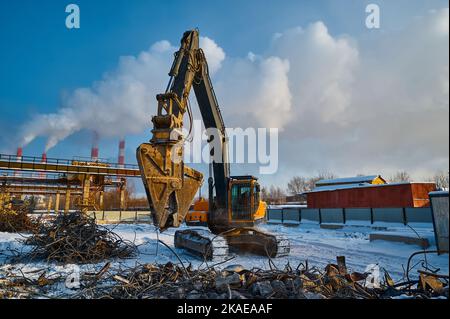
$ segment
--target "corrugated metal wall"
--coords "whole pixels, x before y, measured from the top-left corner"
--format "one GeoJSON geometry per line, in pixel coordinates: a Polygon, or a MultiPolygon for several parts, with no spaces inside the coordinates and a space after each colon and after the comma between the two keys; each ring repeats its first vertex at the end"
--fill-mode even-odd
{"type": "Polygon", "coordinates": [[[307,200],[308,208],[363,208],[368,207],[379,208],[402,207],[429,207],[428,193],[435,190],[434,184],[430,183],[414,183],[412,184],[401,184],[365,187],[346,189],[340,189],[331,191],[313,192],[307,194],[307,200]]]}

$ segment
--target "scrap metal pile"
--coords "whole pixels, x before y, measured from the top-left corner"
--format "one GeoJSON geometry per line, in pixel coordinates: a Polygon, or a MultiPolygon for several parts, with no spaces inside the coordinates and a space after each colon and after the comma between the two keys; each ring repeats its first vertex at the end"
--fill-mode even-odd
{"type": "Polygon", "coordinates": [[[25,244],[34,246],[32,250],[20,258],[31,260],[44,260],[48,262],[53,261],[65,263],[76,263],[80,264],[93,263],[97,263],[110,258],[124,258],[133,257],[137,252],[136,246],[132,243],[125,240],[109,229],[96,224],[95,219],[88,216],[80,212],[75,212],[67,214],[60,213],[53,221],[40,223],[39,228],[33,235],[25,240],[25,244]]]}
{"type": "Polygon", "coordinates": [[[27,215],[30,211],[30,202],[24,202],[19,205],[13,203],[8,193],[0,189],[0,232],[28,232],[34,230],[37,224],[27,215]]]}
{"type": "Polygon", "coordinates": [[[201,270],[170,263],[163,265],[148,264],[130,269],[125,272],[112,274],[109,279],[117,283],[104,289],[100,286],[92,287],[87,286],[76,295],[82,298],[127,298],[138,299],[142,298],[211,299],[270,299],[274,298],[305,299],[318,298],[323,299],[336,298],[378,299],[407,295],[419,298],[427,298],[441,296],[448,296],[448,279],[443,281],[437,279],[441,284],[439,288],[424,284],[422,280],[405,282],[395,284],[386,271],[382,284],[376,287],[371,285],[368,275],[356,272],[348,273],[344,257],[337,257],[338,264],[328,264],[324,270],[300,264],[295,270],[288,265],[283,270],[277,269],[264,270],[256,268],[249,270],[239,265],[229,266],[222,270],[208,268],[201,270]],[[417,289],[410,288],[417,283],[417,289]]]}
{"type": "Polygon", "coordinates": [[[303,264],[294,269],[288,265],[283,269],[264,270],[259,268],[247,269],[239,265],[233,265],[220,270],[210,267],[195,269],[190,265],[186,267],[182,264],[146,264],[124,269],[112,269],[111,263],[107,263],[97,272],[79,274],[79,284],[70,293],[57,291],[53,294],[49,294],[56,283],[64,284],[68,280],[63,276],[55,277],[55,275],[46,277],[45,271],[31,280],[21,275],[8,281],[0,279],[0,297],[32,298],[49,296],[54,298],[105,299],[147,299],[152,298],[189,299],[270,299],[277,298],[300,299],[344,299],[348,298],[365,299],[384,299],[400,297],[424,299],[442,297],[448,298],[448,277],[435,274],[420,275],[419,280],[411,280],[394,284],[387,271],[378,286],[372,286],[368,274],[356,273],[348,273],[343,256],[338,258],[338,264],[328,264],[323,270],[303,264]]]}

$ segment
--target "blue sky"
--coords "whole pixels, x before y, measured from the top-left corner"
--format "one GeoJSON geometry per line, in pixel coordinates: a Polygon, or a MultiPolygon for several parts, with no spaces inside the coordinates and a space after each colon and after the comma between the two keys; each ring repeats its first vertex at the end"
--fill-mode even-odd
{"type": "MultiPolygon", "coordinates": [[[[326,26],[330,35],[334,37],[349,35],[364,52],[364,47],[369,47],[374,37],[380,38],[413,23],[415,18],[427,14],[428,10],[448,7],[447,1],[291,1],[126,1],[122,0],[108,1],[77,0],[72,2],[79,5],[81,12],[81,29],[69,31],[64,25],[66,14],[65,7],[70,1],[26,1],[22,0],[10,1],[2,0],[0,4],[0,38],[2,45],[0,56],[0,139],[2,152],[14,152],[16,147],[13,133],[36,113],[54,113],[59,107],[63,95],[80,87],[90,87],[93,82],[99,80],[105,73],[115,69],[120,56],[135,55],[148,48],[157,41],[166,39],[176,46],[183,31],[195,27],[225,50],[227,57],[245,57],[250,51],[261,55],[272,54],[269,44],[275,33],[299,26],[304,28],[317,21],[322,21],[326,26]],[[365,6],[369,3],[378,3],[382,11],[382,29],[376,34],[364,27],[365,6]]],[[[90,136],[88,132],[82,131],[67,138],[50,151],[49,156],[70,158],[75,155],[88,156],[90,151],[90,136]]],[[[117,157],[117,138],[104,138],[101,144],[101,156],[110,158],[117,157]]],[[[134,150],[138,143],[148,136],[148,130],[140,135],[127,137],[127,162],[134,162],[134,150]]],[[[25,155],[41,155],[46,140],[40,137],[25,148],[25,155]]],[[[153,101],[149,101],[149,118],[156,106],[153,101]]],[[[165,82],[161,82],[160,88],[164,88],[165,82]]]]}

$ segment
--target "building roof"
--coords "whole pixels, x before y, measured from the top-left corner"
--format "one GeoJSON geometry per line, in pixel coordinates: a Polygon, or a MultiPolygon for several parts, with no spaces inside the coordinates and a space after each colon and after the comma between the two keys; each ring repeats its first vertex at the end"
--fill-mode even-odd
{"type": "Polygon", "coordinates": [[[385,187],[402,185],[409,184],[407,185],[416,184],[436,184],[432,182],[398,182],[400,183],[382,184],[360,183],[345,184],[327,185],[315,187],[314,189],[309,192],[305,192],[308,193],[312,193],[326,191],[333,191],[343,189],[363,188],[376,187],[385,187]]]}
{"type": "Polygon", "coordinates": [[[342,189],[346,189],[364,187],[373,186],[373,184],[367,183],[352,183],[350,184],[340,184],[330,185],[318,186],[311,190],[310,192],[333,191],[334,190],[342,189]]]}
{"type": "Polygon", "coordinates": [[[354,184],[367,183],[371,184],[373,180],[377,178],[378,177],[382,178],[381,177],[380,175],[367,175],[369,176],[364,176],[348,177],[344,178],[326,179],[321,180],[317,182],[316,181],[316,186],[334,185],[347,184],[354,184]]]}

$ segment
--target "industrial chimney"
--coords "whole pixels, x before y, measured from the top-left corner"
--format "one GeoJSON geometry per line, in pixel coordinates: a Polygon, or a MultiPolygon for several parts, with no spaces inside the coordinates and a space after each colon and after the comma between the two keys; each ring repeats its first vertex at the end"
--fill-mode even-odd
{"type": "Polygon", "coordinates": [[[91,152],[91,159],[93,162],[98,161],[99,157],[99,152],[98,143],[99,137],[97,132],[95,131],[93,131],[93,136],[91,152]]]}
{"type": "Polygon", "coordinates": [[[119,148],[118,161],[119,167],[122,167],[123,169],[125,162],[125,140],[123,139],[122,138],[119,142],[119,148]]]}
{"type": "MultiPolygon", "coordinates": [[[[16,160],[17,162],[21,162],[22,161],[23,151],[22,147],[18,147],[17,149],[16,156],[16,160]]],[[[15,173],[14,171],[14,176],[20,176],[20,174],[17,170],[15,173]]]]}
{"type": "MultiPolygon", "coordinates": [[[[46,163],[47,161],[47,155],[45,151],[44,153],[42,153],[41,159],[41,163],[46,163]]],[[[40,172],[42,173],[39,173],[39,177],[42,178],[46,178],[46,174],[44,172],[40,172]]]]}
{"type": "Polygon", "coordinates": [[[22,147],[18,147],[17,149],[16,158],[17,156],[17,161],[21,161],[22,159],[23,154],[23,150],[22,147]]]}

